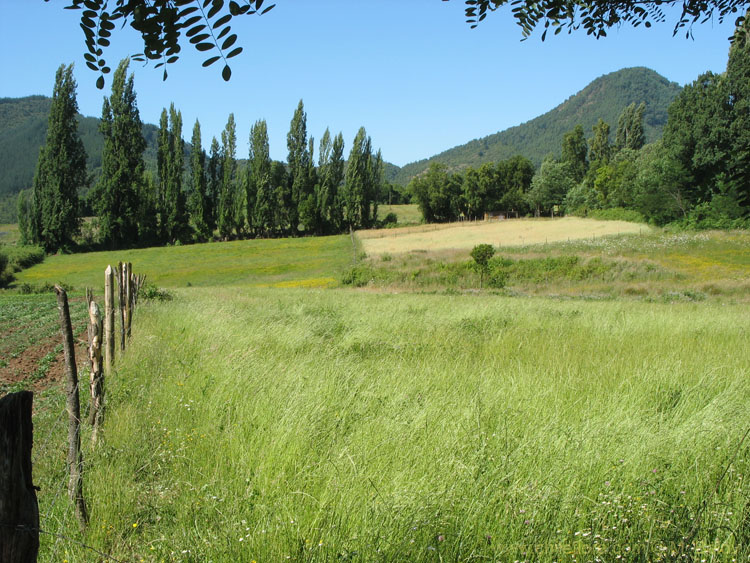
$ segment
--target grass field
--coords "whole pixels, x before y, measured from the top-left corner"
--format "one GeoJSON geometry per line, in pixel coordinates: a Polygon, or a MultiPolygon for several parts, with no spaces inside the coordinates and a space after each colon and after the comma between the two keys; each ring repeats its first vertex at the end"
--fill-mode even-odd
{"type": "Polygon", "coordinates": [[[423,217],[418,205],[414,204],[400,204],[396,205],[380,205],[378,209],[378,217],[382,219],[390,213],[396,214],[398,221],[398,225],[416,225],[422,223],[423,217]]]}
{"type": "MultiPolygon", "coordinates": [[[[498,248],[494,261],[507,277],[505,293],[512,295],[545,295],[549,296],[675,300],[698,300],[720,298],[750,301],[750,233],[743,231],[724,232],[670,233],[658,230],[650,230],[641,234],[628,234],[498,248]]],[[[467,249],[459,250],[447,249],[432,252],[416,250],[408,253],[373,255],[351,272],[356,278],[354,284],[389,290],[439,291],[444,290],[472,290],[479,287],[480,280],[467,249]]]]}
{"type": "Polygon", "coordinates": [[[81,254],[49,256],[43,263],[16,274],[16,284],[65,283],[80,290],[87,286],[97,287],[103,285],[103,272],[108,264],[115,264],[119,261],[131,261],[135,272],[147,275],[148,281],[164,287],[243,285],[285,287],[322,287],[336,285],[342,269],[352,260],[352,246],[349,236],[285,239],[260,239],[240,241],[81,254]]]}
{"type": "Polygon", "coordinates": [[[598,237],[615,234],[649,232],[649,226],[619,221],[603,221],[573,217],[558,219],[517,219],[501,221],[486,221],[423,225],[416,227],[359,231],[357,233],[368,255],[395,254],[419,250],[431,252],[452,249],[470,249],[479,244],[486,243],[501,247],[544,243],[598,237]]]}
{"type": "MultiPolygon", "coordinates": [[[[746,561],[750,544],[747,479],[750,462],[750,443],[740,441],[750,425],[750,348],[750,311],[747,306],[533,301],[489,296],[387,295],[336,290],[206,289],[181,289],[177,300],[140,309],[132,346],[110,384],[106,441],[100,449],[86,452],[86,483],[92,525],[80,539],[119,559],[129,561],[524,561],[746,561]]],[[[45,530],[70,532],[76,528],[69,505],[54,498],[64,479],[64,450],[56,447],[54,461],[37,478],[45,530]]],[[[86,561],[92,555],[81,547],[44,536],[42,560],[86,561]]]]}
{"type": "MultiPolygon", "coordinates": [[[[34,482],[38,487],[42,529],[40,561],[86,562],[100,559],[90,546],[119,560],[156,562],[373,561],[747,561],[750,556],[750,437],[750,373],[749,234],[743,232],[686,234],[648,233],[502,247],[502,259],[514,263],[510,288],[498,292],[454,291],[476,287],[476,274],[465,266],[467,249],[371,256],[357,267],[405,272],[406,281],[371,285],[366,291],[332,287],[352,263],[350,237],[241,242],[54,257],[23,272],[21,282],[38,284],[61,281],[100,292],[105,264],[125,259],[175,296],[171,302],[143,301],[135,312],[133,338],[108,383],[104,440],[93,450],[84,426],[85,489],[92,523],[81,533],[66,497],[66,404],[60,385],[36,388],[34,412],[34,482]]],[[[15,328],[28,325],[40,334],[52,331],[50,296],[0,295],[0,329],[10,350],[15,328]]]]}

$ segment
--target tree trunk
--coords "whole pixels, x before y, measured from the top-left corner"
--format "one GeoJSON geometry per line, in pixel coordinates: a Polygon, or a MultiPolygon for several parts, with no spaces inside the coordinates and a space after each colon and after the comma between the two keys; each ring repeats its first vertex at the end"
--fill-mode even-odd
{"type": "Polygon", "coordinates": [[[31,563],[36,562],[39,546],[39,514],[35,488],[32,481],[32,467],[31,456],[33,436],[32,413],[33,394],[29,390],[7,395],[0,400],[0,481],[0,561],[6,562],[31,563]]]}
{"type": "Polygon", "coordinates": [[[83,528],[87,522],[87,515],[85,503],[83,496],[82,471],[83,462],[80,447],[80,405],[78,391],[78,380],[76,367],[73,335],[66,291],[56,284],[55,289],[57,299],[63,342],[66,378],[67,408],[69,417],[68,436],[68,454],[67,461],[69,469],[69,476],[68,493],[75,506],[76,515],[83,528]]]}

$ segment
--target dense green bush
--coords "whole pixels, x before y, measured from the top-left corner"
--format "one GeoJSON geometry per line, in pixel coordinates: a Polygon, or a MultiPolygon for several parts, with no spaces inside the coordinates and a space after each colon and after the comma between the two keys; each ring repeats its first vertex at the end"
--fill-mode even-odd
{"type": "Polygon", "coordinates": [[[378,223],[378,227],[383,228],[393,228],[398,226],[398,217],[396,213],[390,212],[380,221],[378,223]]]}
{"type": "Polygon", "coordinates": [[[45,252],[40,246],[14,245],[4,247],[3,251],[7,254],[9,262],[9,268],[11,272],[17,272],[30,267],[43,261],[45,257],[45,252]]]}
{"type": "Polygon", "coordinates": [[[642,214],[635,210],[618,207],[605,209],[592,209],[587,212],[586,216],[592,218],[602,220],[616,220],[640,223],[644,223],[647,221],[642,214]]]}
{"type": "Polygon", "coordinates": [[[0,250],[0,287],[6,285],[9,280],[10,276],[8,271],[8,266],[9,260],[7,256],[1,248],[0,250]]]}
{"type": "Polygon", "coordinates": [[[343,285],[350,285],[356,287],[362,287],[368,284],[373,277],[374,272],[368,265],[358,265],[350,268],[344,272],[341,281],[343,285]]]}
{"type": "Polygon", "coordinates": [[[148,283],[140,287],[138,293],[139,299],[146,300],[161,301],[161,302],[173,300],[173,294],[167,290],[160,288],[153,284],[148,283]]]}

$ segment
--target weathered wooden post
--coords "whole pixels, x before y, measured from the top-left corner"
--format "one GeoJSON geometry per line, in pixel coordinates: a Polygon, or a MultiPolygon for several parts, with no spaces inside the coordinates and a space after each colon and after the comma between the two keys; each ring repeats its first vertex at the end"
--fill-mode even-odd
{"type": "Polygon", "coordinates": [[[76,515],[83,528],[87,522],[87,515],[83,492],[82,470],[83,462],[80,446],[80,405],[78,391],[78,381],[72,328],[66,291],[60,285],[55,285],[63,343],[66,379],[67,409],[69,417],[68,434],[68,454],[67,461],[69,469],[69,476],[68,493],[75,506],[76,515]]]}
{"type": "Polygon", "coordinates": [[[104,372],[107,377],[111,375],[114,363],[115,345],[115,323],[114,274],[112,266],[108,265],[105,271],[105,284],[104,295],[105,305],[104,328],[104,372]]]}
{"type": "Polygon", "coordinates": [[[36,563],[39,546],[39,513],[35,488],[32,481],[32,467],[31,456],[33,435],[32,414],[33,395],[29,390],[6,395],[0,399],[0,480],[0,562],[36,563]]]}
{"type": "Polygon", "coordinates": [[[87,297],[89,316],[88,334],[89,342],[88,352],[90,365],[90,397],[89,422],[92,426],[92,444],[96,444],[103,417],[104,382],[102,368],[102,347],[103,325],[102,317],[97,303],[93,299],[93,294],[87,289],[87,297]]]}
{"type": "Polygon", "coordinates": [[[125,311],[126,335],[129,339],[131,335],[132,304],[132,290],[133,286],[132,281],[132,264],[128,262],[124,266],[123,276],[125,284],[125,311]]]}
{"type": "Polygon", "coordinates": [[[120,325],[120,337],[121,351],[125,351],[125,290],[124,271],[125,265],[120,261],[117,268],[118,298],[120,325]]]}

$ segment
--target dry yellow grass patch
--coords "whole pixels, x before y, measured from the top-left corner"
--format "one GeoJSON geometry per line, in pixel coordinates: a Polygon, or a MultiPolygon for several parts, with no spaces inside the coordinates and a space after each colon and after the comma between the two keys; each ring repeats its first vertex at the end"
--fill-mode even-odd
{"type": "Polygon", "coordinates": [[[357,234],[363,245],[365,252],[369,255],[394,254],[418,250],[435,251],[450,249],[468,249],[482,243],[487,243],[496,246],[513,246],[589,238],[615,234],[644,232],[650,229],[646,225],[621,221],[604,221],[572,217],[557,219],[514,219],[499,221],[468,222],[389,229],[358,231],[357,234]]]}

